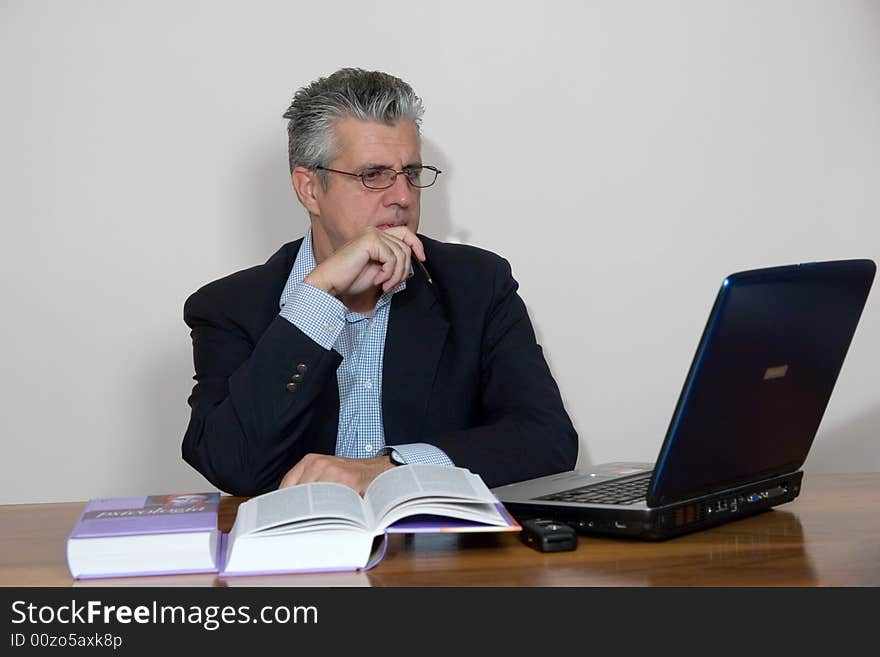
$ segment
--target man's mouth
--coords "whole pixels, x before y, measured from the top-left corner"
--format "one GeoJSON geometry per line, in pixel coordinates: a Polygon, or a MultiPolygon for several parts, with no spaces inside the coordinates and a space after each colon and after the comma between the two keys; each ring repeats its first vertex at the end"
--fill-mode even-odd
{"type": "Polygon", "coordinates": [[[404,226],[406,224],[401,222],[397,222],[395,223],[387,223],[378,225],[377,228],[380,230],[385,230],[389,228],[400,226],[404,226]]]}

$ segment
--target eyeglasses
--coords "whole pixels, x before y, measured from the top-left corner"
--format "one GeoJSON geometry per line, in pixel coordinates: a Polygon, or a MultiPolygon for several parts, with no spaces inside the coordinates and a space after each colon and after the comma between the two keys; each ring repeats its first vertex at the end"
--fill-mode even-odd
{"type": "Polygon", "coordinates": [[[360,173],[353,173],[320,166],[313,167],[317,170],[323,170],[360,178],[364,186],[370,189],[380,190],[389,188],[394,185],[398,175],[402,173],[410,185],[417,188],[424,188],[432,186],[436,182],[438,175],[443,172],[436,167],[424,165],[406,167],[401,171],[384,167],[370,168],[360,173]]]}

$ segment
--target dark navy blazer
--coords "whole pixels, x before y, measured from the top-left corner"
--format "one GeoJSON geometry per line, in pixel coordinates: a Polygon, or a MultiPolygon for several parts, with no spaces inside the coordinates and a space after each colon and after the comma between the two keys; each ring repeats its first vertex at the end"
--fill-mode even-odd
{"type": "MultiPolygon", "coordinates": [[[[387,445],[421,442],[438,446],[458,465],[479,474],[490,487],[574,468],[579,442],[542,353],[506,259],[475,247],[443,243],[422,237],[432,284],[417,266],[404,291],[393,296],[384,354],[381,409],[387,445]]],[[[192,410],[182,445],[183,458],[220,489],[236,495],[256,495],[276,488],[284,475],[307,452],[334,454],[338,427],[339,402],[336,371],[342,359],[338,352],[324,349],[279,314],[279,300],[303,240],[286,244],[266,262],[205,285],[186,300],[183,319],[191,329],[196,383],[188,400],[192,410]],[[303,376],[298,385],[288,385],[298,370],[303,376]]]]}

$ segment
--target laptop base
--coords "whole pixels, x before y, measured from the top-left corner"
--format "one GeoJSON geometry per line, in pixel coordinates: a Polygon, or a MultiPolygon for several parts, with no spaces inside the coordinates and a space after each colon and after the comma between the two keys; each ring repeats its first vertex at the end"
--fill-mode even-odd
{"type": "Polygon", "coordinates": [[[800,494],[803,471],[791,473],[656,508],[636,507],[629,509],[618,506],[605,508],[594,506],[579,508],[575,505],[545,504],[535,501],[524,503],[505,501],[505,507],[520,522],[534,518],[545,518],[571,525],[579,534],[613,536],[649,540],[663,540],[737,520],[794,500],[800,494]]]}

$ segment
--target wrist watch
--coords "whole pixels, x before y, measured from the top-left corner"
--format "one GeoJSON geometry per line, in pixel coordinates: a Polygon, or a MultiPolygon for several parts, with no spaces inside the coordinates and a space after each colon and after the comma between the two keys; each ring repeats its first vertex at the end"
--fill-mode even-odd
{"type": "Polygon", "coordinates": [[[400,455],[395,449],[390,449],[389,456],[392,462],[396,465],[403,465],[408,464],[400,455]]]}

